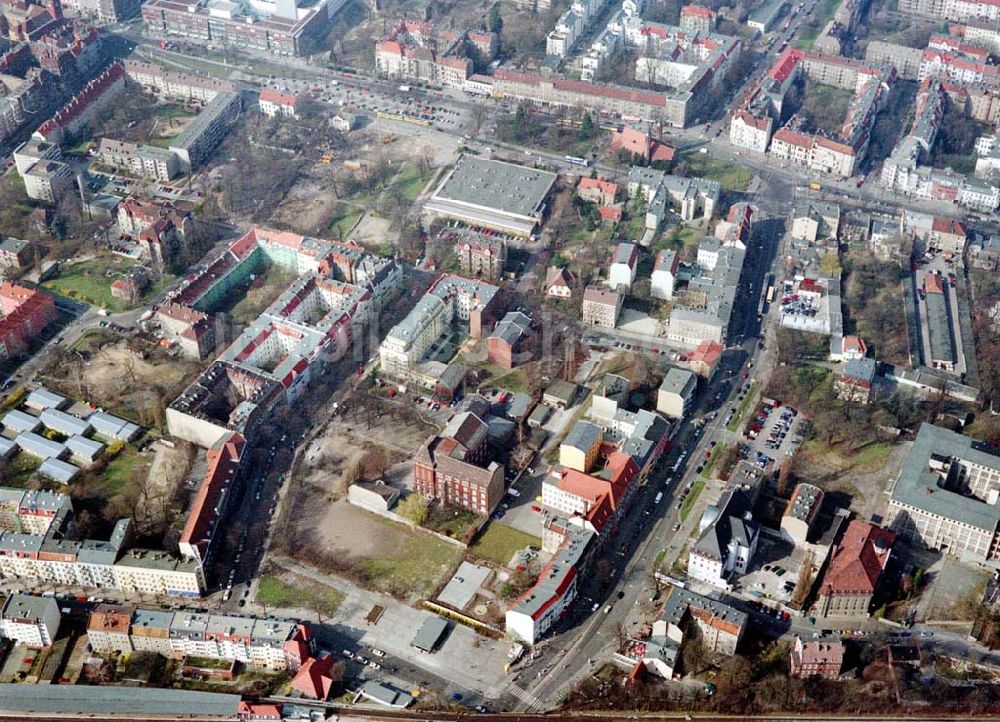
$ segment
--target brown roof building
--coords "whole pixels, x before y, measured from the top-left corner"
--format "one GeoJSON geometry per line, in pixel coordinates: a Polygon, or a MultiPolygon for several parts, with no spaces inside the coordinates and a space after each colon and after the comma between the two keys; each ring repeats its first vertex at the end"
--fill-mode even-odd
{"type": "Polygon", "coordinates": [[[104,604],[99,604],[89,617],[87,633],[90,646],[95,653],[102,654],[120,653],[125,654],[131,652],[133,648],[130,640],[131,610],[123,606],[104,604]]]}
{"type": "Polygon", "coordinates": [[[415,490],[419,494],[442,503],[470,510],[478,514],[489,515],[500,501],[504,492],[504,467],[494,461],[489,461],[489,437],[487,424],[472,412],[465,412],[453,416],[441,434],[430,438],[418,451],[413,460],[415,490]]]}
{"type": "Polygon", "coordinates": [[[804,642],[800,637],[796,636],[790,655],[790,676],[802,678],[817,676],[829,679],[838,678],[843,665],[844,651],[844,645],[838,640],[825,640],[804,642]]]}
{"type": "Polygon", "coordinates": [[[882,573],[889,558],[895,538],[895,533],[856,519],[851,521],[838,547],[834,553],[820,587],[816,610],[817,614],[824,617],[863,617],[868,615],[872,599],[882,573]]]}

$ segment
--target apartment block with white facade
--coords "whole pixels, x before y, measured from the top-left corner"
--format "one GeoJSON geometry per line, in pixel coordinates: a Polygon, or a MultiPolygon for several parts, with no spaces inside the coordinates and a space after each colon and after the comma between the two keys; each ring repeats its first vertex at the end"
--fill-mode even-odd
{"type": "Polygon", "coordinates": [[[29,647],[42,648],[51,646],[57,634],[61,619],[58,602],[52,597],[35,596],[24,593],[17,593],[8,597],[0,613],[0,637],[11,640],[16,644],[23,644],[29,647]]]}

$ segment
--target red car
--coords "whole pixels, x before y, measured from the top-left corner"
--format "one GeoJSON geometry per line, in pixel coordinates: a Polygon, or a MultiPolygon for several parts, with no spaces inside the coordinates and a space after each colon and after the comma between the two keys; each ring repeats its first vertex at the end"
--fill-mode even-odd
{"type": "Polygon", "coordinates": [[[537,512],[541,512],[542,510],[540,506],[536,505],[532,505],[531,507],[532,511],[537,512]]]}

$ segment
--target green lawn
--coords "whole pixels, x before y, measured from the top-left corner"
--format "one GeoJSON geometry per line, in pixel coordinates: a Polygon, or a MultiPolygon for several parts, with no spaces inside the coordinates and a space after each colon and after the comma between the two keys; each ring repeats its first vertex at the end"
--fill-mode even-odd
{"type": "Polygon", "coordinates": [[[684,501],[679,512],[680,522],[684,522],[697,500],[705,485],[704,479],[699,478],[694,481],[690,492],[684,501]]]}
{"type": "Polygon", "coordinates": [[[28,480],[37,470],[41,464],[41,460],[34,456],[21,452],[16,454],[13,458],[6,466],[3,473],[3,484],[7,486],[20,487],[25,486],[28,480]]]}
{"type": "Polygon", "coordinates": [[[331,221],[330,230],[334,237],[346,238],[348,234],[362,217],[364,213],[342,204],[338,206],[336,213],[331,221]]]}
{"type": "Polygon", "coordinates": [[[515,553],[529,546],[533,546],[537,549],[541,549],[541,538],[495,522],[490,522],[486,528],[469,548],[470,553],[480,558],[502,566],[506,566],[515,553]]]}
{"type": "Polygon", "coordinates": [[[171,103],[167,104],[158,104],[154,109],[153,113],[155,117],[162,118],[190,118],[194,115],[182,106],[171,103]]]}
{"type": "Polygon", "coordinates": [[[106,499],[121,492],[132,478],[142,472],[136,471],[149,465],[149,461],[132,448],[124,447],[108,464],[100,477],[104,484],[104,495],[106,499]]]}
{"type": "Polygon", "coordinates": [[[123,260],[104,257],[73,264],[64,265],[57,277],[45,282],[44,286],[62,295],[113,311],[123,311],[123,304],[111,296],[111,284],[129,265],[123,260]]]}
{"type": "Polygon", "coordinates": [[[692,175],[719,182],[724,190],[739,191],[746,190],[753,175],[753,171],[736,164],[711,158],[710,154],[690,153],[683,156],[684,161],[690,170],[692,175]]]}
{"type": "Polygon", "coordinates": [[[329,616],[335,612],[344,599],[344,594],[338,590],[303,580],[303,585],[292,586],[277,577],[269,576],[263,576],[260,580],[256,596],[256,602],[271,607],[307,607],[319,610],[322,615],[329,616]]]}
{"type": "Polygon", "coordinates": [[[824,0],[814,14],[814,19],[803,26],[799,37],[794,46],[799,49],[809,50],[812,46],[819,34],[829,21],[832,20],[842,0],[824,0]]]}
{"type": "Polygon", "coordinates": [[[407,543],[398,547],[391,556],[376,556],[359,560],[353,568],[364,577],[368,585],[379,591],[395,594],[399,596],[420,597],[432,594],[445,573],[453,566],[461,554],[461,549],[453,545],[413,531],[407,543]]]}
{"type": "Polygon", "coordinates": [[[753,381],[750,388],[737,408],[737,410],[730,421],[726,426],[727,430],[734,432],[740,431],[744,416],[751,403],[755,403],[758,389],[758,383],[753,381]]]}
{"type": "Polygon", "coordinates": [[[404,167],[396,180],[396,185],[403,197],[410,201],[415,201],[434,172],[432,168],[429,172],[422,172],[418,166],[409,162],[404,167]]]}

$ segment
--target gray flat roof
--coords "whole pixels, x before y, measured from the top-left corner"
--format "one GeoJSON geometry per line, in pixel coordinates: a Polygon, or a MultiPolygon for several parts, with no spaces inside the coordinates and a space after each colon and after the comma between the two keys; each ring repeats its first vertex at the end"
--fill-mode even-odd
{"type": "Polygon", "coordinates": [[[463,610],[473,599],[477,590],[486,580],[490,574],[489,568],[473,564],[469,562],[463,562],[438,596],[438,601],[458,610],[463,610]]]}
{"type": "Polygon", "coordinates": [[[925,301],[930,354],[933,361],[954,362],[956,357],[952,333],[948,300],[944,294],[934,293],[927,293],[925,301]]]}
{"type": "Polygon", "coordinates": [[[912,507],[988,531],[994,531],[1000,521],[1000,505],[991,505],[972,497],[965,496],[939,485],[940,475],[930,467],[931,456],[961,460],[992,469],[1000,469],[1000,455],[997,450],[984,443],[940,427],[925,423],[921,427],[900,472],[891,494],[891,501],[912,507]]]}
{"type": "Polygon", "coordinates": [[[684,396],[693,392],[696,384],[696,377],[694,373],[688,370],[677,367],[671,367],[665,375],[659,389],[668,393],[673,393],[684,396]]]}
{"type": "Polygon", "coordinates": [[[569,432],[562,443],[565,445],[585,451],[588,450],[602,437],[603,431],[600,427],[590,422],[581,420],[574,425],[569,432]]]}
{"type": "Polygon", "coordinates": [[[448,627],[448,620],[433,614],[429,614],[415,636],[411,644],[421,650],[429,652],[433,651],[436,646],[448,627]]]}
{"type": "Polygon", "coordinates": [[[500,161],[485,159],[470,155],[462,155],[453,170],[440,185],[433,196],[434,200],[450,200],[521,216],[533,216],[539,213],[549,192],[556,181],[556,174],[500,161]]]}
{"type": "Polygon", "coordinates": [[[135,715],[186,716],[235,718],[240,699],[238,695],[138,687],[0,684],[0,708],[7,712],[65,714],[78,716],[87,714],[106,715],[135,715]]]}

